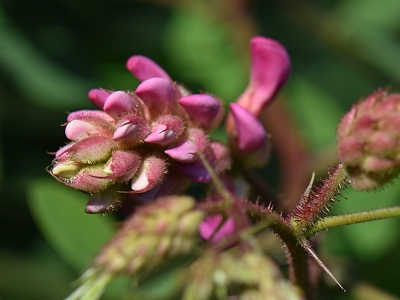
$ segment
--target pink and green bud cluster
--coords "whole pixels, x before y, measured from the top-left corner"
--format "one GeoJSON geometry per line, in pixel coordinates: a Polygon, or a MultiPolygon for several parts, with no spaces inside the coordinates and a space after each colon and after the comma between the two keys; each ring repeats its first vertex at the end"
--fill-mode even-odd
{"type": "Polygon", "coordinates": [[[223,172],[230,167],[230,156],[227,147],[218,142],[210,140],[207,133],[219,125],[224,115],[223,107],[220,100],[207,94],[191,94],[181,86],[172,81],[162,68],[148,58],[141,56],[132,56],[127,63],[127,67],[141,82],[135,91],[115,91],[94,89],[89,92],[89,99],[100,109],[79,111],[68,114],[65,133],[70,142],[56,153],[50,172],[54,177],[64,184],[92,195],[86,209],[88,213],[102,213],[114,208],[122,201],[128,199],[137,202],[141,202],[181,190],[190,180],[203,183],[209,182],[211,177],[199,159],[199,153],[203,154],[217,173],[223,172]]]}
{"type": "Polygon", "coordinates": [[[187,196],[168,196],[160,198],[154,202],[145,205],[141,207],[128,219],[124,223],[121,229],[107,245],[102,250],[95,260],[95,265],[104,271],[116,275],[125,274],[132,275],[136,275],[145,270],[148,271],[152,268],[157,266],[168,259],[189,253],[194,250],[199,241],[198,228],[204,217],[203,211],[195,209],[195,200],[187,196]]]}
{"type": "Polygon", "coordinates": [[[233,290],[234,294],[231,299],[238,299],[249,300],[253,299],[296,300],[302,299],[298,292],[281,274],[278,268],[272,260],[265,256],[255,252],[248,252],[240,255],[236,252],[226,251],[221,253],[207,253],[190,266],[190,275],[188,279],[182,299],[185,300],[204,300],[217,298],[220,299],[228,299],[228,295],[232,295],[233,290]]]}
{"type": "Polygon", "coordinates": [[[362,101],[355,104],[347,114],[343,117],[337,131],[338,145],[338,156],[339,160],[346,168],[348,176],[353,187],[359,190],[370,190],[383,186],[395,177],[400,173],[400,94],[390,93],[384,90],[379,90],[362,101]]]}

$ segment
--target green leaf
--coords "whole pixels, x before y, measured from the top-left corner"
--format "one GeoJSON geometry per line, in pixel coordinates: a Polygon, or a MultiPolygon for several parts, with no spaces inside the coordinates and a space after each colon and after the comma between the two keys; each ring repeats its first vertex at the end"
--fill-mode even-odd
{"type": "Polygon", "coordinates": [[[88,197],[51,179],[40,179],[35,181],[29,186],[28,195],[30,207],[34,217],[42,232],[49,242],[69,264],[79,271],[81,271],[88,266],[100,249],[114,234],[113,223],[110,216],[88,215],[84,212],[85,203],[88,201],[88,197]]]}

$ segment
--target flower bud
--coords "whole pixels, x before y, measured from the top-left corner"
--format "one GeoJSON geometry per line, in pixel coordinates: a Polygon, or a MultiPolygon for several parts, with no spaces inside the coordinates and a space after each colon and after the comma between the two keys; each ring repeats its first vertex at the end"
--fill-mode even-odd
{"type": "Polygon", "coordinates": [[[237,299],[267,299],[279,299],[298,300],[302,298],[298,291],[282,276],[278,268],[271,259],[254,251],[241,254],[237,252],[226,252],[215,254],[217,253],[207,252],[190,266],[189,274],[182,299],[187,300],[193,299],[200,300],[214,299],[220,295],[232,295],[232,291],[236,291],[237,299]]]}
{"type": "Polygon", "coordinates": [[[223,108],[221,102],[217,99],[209,95],[205,94],[193,94],[179,99],[178,102],[185,110],[190,117],[194,125],[195,126],[199,126],[206,129],[213,129],[217,127],[221,121],[224,113],[223,108]]]}
{"type": "Polygon", "coordinates": [[[129,58],[126,64],[127,69],[140,81],[143,81],[155,77],[159,77],[167,80],[171,80],[170,79],[169,75],[157,64],[152,60],[144,56],[136,55],[129,58]]]}
{"type": "Polygon", "coordinates": [[[368,97],[364,100],[355,104],[349,112],[345,115],[341,121],[337,131],[338,145],[338,159],[345,167],[351,183],[353,187],[359,190],[370,190],[383,186],[395,177],[400,173],[400,94],[388,94],[388,92],[383,90],[379,90],[368,97]]]}
{"type": "Polygon", "coordinates": [[[197,229],[203,218],[203,214],[200,211],[194,210],[195,201],[191,197],[183,196],[169,196],[157,200],[138,209],[129,219],[125,221],[121,229],[117,234],[103,249],[96,259],[95,263],[98,267],[103,268],[109,272],[113,273],[138,274],[142,271],[147,271],[159,265],[167,259],[193,251],[196,246],[198,239],[197,229]]]}

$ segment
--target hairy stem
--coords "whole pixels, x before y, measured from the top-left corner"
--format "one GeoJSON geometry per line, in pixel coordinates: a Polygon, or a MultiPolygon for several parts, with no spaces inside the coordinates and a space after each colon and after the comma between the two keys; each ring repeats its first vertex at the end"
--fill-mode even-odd
{"type": "Polygon", "coordinates": [[[364,222],[384,219],[391,218],[400,217],[400,207],[394,207],[390,208],[386,208],[368,211],[348,214],[336,216],[331,216],[323,218],[319,220],[311,227],[307,231],[305,236],[310,237],[321,231],[331,228],[335,227],[342,226],[364,222]]]}

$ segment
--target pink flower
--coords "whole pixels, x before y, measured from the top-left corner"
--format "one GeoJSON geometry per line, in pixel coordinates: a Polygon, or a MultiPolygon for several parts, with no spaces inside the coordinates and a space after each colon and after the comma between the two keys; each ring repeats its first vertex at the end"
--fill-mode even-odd
{"type": "Polygon", "coordinates": [[[101,213],[117,207],[119,202],[131,199],[140,202],[179,190],[190,180],[206,183],[212,180],[197,156],[199,152],[203,153],[217,172],[222,172],[230,167],[229,151],[224,145],[211,141],[207,134],[209,130],[219,125],[223,116],[223,108],[220,100],[205,94],[192,94],[172,81],[164,70],[150,59],[142,56],[132,56],[127,63],[128,68],[141,82],[135,91],[114,91],[94,89],[89,92],[89,99],[101,110],[86,110],[70,113],[67,118],[65,133],[70,142],[58,151],[49,171],[59,182],[92,195],[87,207],[88,213],[101,213]]]}

